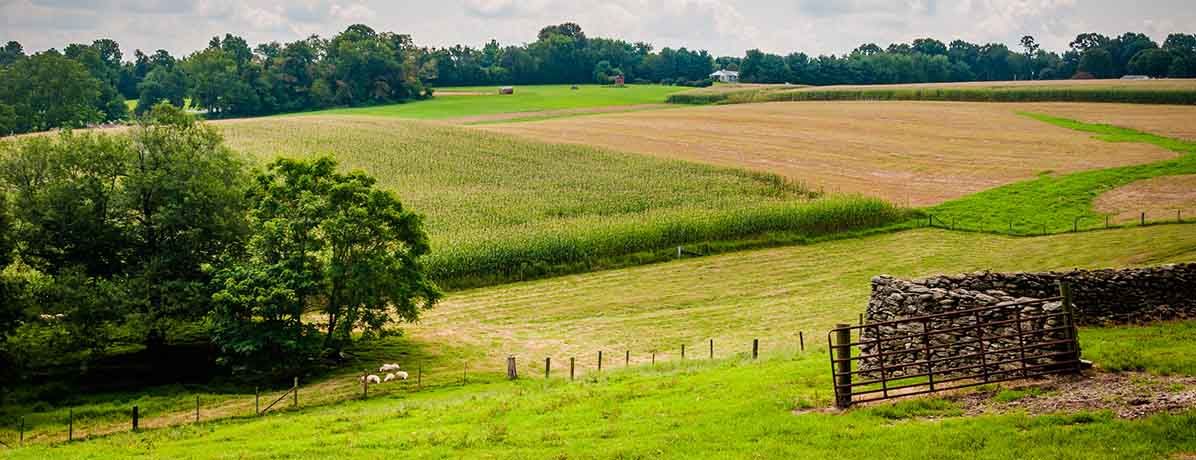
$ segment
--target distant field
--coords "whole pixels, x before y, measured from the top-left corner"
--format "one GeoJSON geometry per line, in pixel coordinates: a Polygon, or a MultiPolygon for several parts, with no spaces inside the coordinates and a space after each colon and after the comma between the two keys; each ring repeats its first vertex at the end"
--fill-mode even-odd
{"type": "Polygon", "coordinates": [[[665,103],[667,95],[688,89],[684,87],[655,85],[628,85],[624,87],[593,85],[579,85],[577,90],[571,89],[571,85],[528,85],[516,87],[513,95],[498,95],[498,86],[488,87],[457,87],[436,89],[433,99],[408,103],[369,107],[336,109],[314,112],[318,115],[365,115],[440,120],[462,118],[469,122],[469,118],[489,115],[570,110],[574,111],[606,107],[643,105],[665,103]]]}
{"type": "Polygon", "coordinates": [[[1163,79],[1159,80],[1082,80],[1036,81],[968,82],[879,85],[848,85],[814,86],[770,85],[745,87],[736,91],[728,88],[698,89],[669,96],[669,102],[685,104],[738,103],[781,101],[849,100],[923,100],[946,101],[998,102],[1111,102],[1196,105],[1196,79],[1163,79]]]}
{"type": "Polygon", "coordinates": [[[580,146],[547,144],[469,129],[434,125],[384,117],[296,116],[227,121],[219,124],[232,147],[265,162],[278,156],[303,157],[324,154],[334,155],[345,169],[361,169],[379,179],[381,185],[398,193],[406,206],[426,215],[434,250],[428,262],[434,278],[449,287],[537,277],[548,273],[586,271],[604,266],[626,264],[612,259],[629,256],[639,263],[666,258],[676,244],[728,240],[775,232],[799,236],[814,236],[889,223],[899,218],[899,212],[879,201],[850,198],[810,201],[813,193],[776,175],[741,171],[580,146]]]}
{"type": "MultiPolygon", "coordinates": [[[[566,142],[775,173],[830,191],[862,193],[902,204],[929,205],[1046,173],[1054,174],[1152,162],[1176,157],[1175,153],[1147,144],[1113,144],[1094,139],[1087,134],[1055,126],[1016,114],[1019,105],[939,102],[855,102],[851,101],[728,105],[593,116],[525,123],[485,125],[482,129],[519,135],[548,142],[566,142]]],[[[1114,111],[1126,105],[1071,104],[1058,106],[1069,110],[1114,111]]]]}
{"type": "Polygon", "coordinates": [[[1135,182],[1106,192],[1097,197],[1093,206],[1097,212],[1112,214],[1115,221],[1122,222],[1140,219],[1140,213],[1149,207],[1153,211],[1149,217],[1153,219],[1187,216],[1196,221],[1196,175],[1177,175],[1158,177],[1135,182]]]}

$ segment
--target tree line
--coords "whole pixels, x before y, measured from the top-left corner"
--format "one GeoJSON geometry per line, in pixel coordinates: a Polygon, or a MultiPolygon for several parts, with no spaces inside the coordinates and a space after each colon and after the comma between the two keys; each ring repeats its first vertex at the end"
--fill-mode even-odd
{"type": "Polygon", "coordinates": [[[473,85],[610,83],[617,75],[632,83],[653,83],[709,86],[708,75],[716,69],[738,70],[744,82],[822,85],[1058,79],[1078,77],[1114,78],[1129,74],[1181,78],[1196,77],[1196,34],[1171,34],[1161,46],[1140,32],[1111,37],[1093,33],[1079,34],[1062,54],[1041,49],[1033,36],[1023,37],[1016,50],[999,43],[979,44],[956,40],[946,44],[930,37],[883,47],[868,43],[847,54],[812,56],[797,51],[783,56],[750,49],[743,57],[715,57],[704,50],[663,48],[659,50],[647,43],[587,36],[578,24],[566,23],[542,28],[532,43],[505,46],[493,40],[478,48],[462,45],[441,48],[417,46],[409,35],[379,31],[357,24],[330,38],[315,36],[287,43],[269,42],[252,47],[242,38],[231,34],[211,39],[206,48],[178,58],[162,49],[148,55],[139,50],[126,62],[117,42],[107,39],[26,55],[20,43],[10,41],[0,49],[0,135],[123,121],[163,101],[205,111],[207,117],[238,117],[339,107],[404,102],[432,96],[431,87],[473,85]],[[130,114],[125,100],[137,100],[136,109],[130,114]]]}
{"type": "Polygon", "coordinates": [[[374,179],[362,173],[341,173],[329,157],[305,161],[278,159],[259,171],[226,147],[217,131],[165,102],[139,118],[128,133],[72,132],[0,142],[0,386],[57,369],[77,369],[132,349],[167,357],[182,344],[211,343],[220,362],[234,374],[256,376],[307,369],[333,358],[361,332],[367,336],[391,333],[395,321],[414,321],[441,296],[419,262],[430,249],[420,216],[402,205],[392,193],[376,189],[374,179]]]}
{"type": "Polygon", "coordinates": [[[750,49],[743,58],[719,58],[724,68],[741,71],[740,81],[762,83],[791,83],[815,85],[916,83],[1021,80],[1047,80],[1077,78],[1118,78],[1129,74],[1154,77],[1187,78],[1196,77],[1196,35],[1177,33],[1169,35],[1161,46],[1143,33],[1126,33],[1114,38],[1092,32],[1077,35],[1063,54],[1044,50],[1032,36],[1023,36],[1016,51],[1001,43],[977,44],[959,40],[946,43],[930,38],[917,39],[909,43],[893,43],[884,48],[872,43],[862,45],[842,56],[828,55],[813,57],[799,51],[783,56],[750,49]]]}

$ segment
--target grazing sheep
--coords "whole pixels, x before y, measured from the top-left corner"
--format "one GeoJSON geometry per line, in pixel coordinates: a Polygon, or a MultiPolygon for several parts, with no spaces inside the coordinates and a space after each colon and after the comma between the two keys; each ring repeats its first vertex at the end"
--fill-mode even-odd
{"type": "Polygon", "coordinates": [[[394,373],[388,373],[383,377],[383,382],[388,382],[394,380],[396,377],[394,373]]]}
{"type": "Polygon", "coordinates": [[[407,380],[409,376],[409,374],[405,371],[397,371],[394,375],[398,378],[402,380],[407,380]]]}
{"type": "Polygon", "coordinates": [[[383,382],[379,376],[370,374],[372,375],[359,377],[359,382],[368,382],[373,384],[377,384],[383,382]]]}
{"type": "Polygon", "coordinates": [[[385,364],[380,367],[379,372],[389,372],[396,371],[400,370],[400,366],[397,364],[385,364]]]}

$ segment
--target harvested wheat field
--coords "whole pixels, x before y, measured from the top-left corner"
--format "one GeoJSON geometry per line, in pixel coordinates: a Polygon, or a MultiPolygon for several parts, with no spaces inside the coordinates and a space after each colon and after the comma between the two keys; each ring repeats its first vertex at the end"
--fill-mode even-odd
{"type": "Polygon", "coordinates": [[[1112,214],[1115,221],[1127,221],[1140,219],[1142,211],[1147,213],[1146,219],[1167,219],[1176,217],[1176,211],[1181,211],[1180,217],[1186,216],[1190,219],[1196,218],[1196,175],[1183,175],[1181,176],[1167,176],[1138,181],[1102,194],[1094,203],[1094,208],[1099,212],[1112,214]]]}
{"type": "MultiPolygon", "coordinates": [[[[1020,105],[981,103],[934,102],[854,102],[838,101],[747,104],[711,106],[509,124],[487,125],[481,129],[520,135],[545,141],[595,145],[626,151],[778,173],[828,191],[858,193],[885,198],[901,204],[930,205],[1047,172],[1057,173],[1151,162],[1175,157],[1174,153],[1152,145],[1107,143],[1085,134],[1017,115],[1020,105]]],[[[1094,111],[1106,106],[1091,104],[1094,111]]]]}
{"type": "Polygon", "coordinates": [[[1196,140],[1196,106],[1125,104],[1106,104],[1098,105],[1078,103],[1037,103],[1024,105],[1018,104],[1019,110],[1024,110],[1077,120],[1082,122],[1114,125],[1165,136],[1188,140],[1196,140]]]}

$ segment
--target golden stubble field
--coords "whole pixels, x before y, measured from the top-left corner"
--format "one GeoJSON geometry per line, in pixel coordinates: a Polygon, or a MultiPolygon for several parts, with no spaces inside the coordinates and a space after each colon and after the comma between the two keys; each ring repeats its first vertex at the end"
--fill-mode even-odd
{"type": "MultiPolygon", "coordinates": [[[[1045,173],[1061,173],[1152,162],[1175,157],[1174,153],[1152,145],[1107,143],[1086,134],[1058,127],[1018,115],[1017,111],[1052,108],[1045,105],[941,102],[835,102],[788,102],[711,106],[482,126],[478,129],[518,135],[544,141],[594,145],[619,150],[778,173],[830,192],[861,193],[915,206],[930,205],[1045,173]]],[[[1117,111],[1125,108],[1120,105],[1090,104],[1060,104],[1070,110],[1117,111]]]]}

